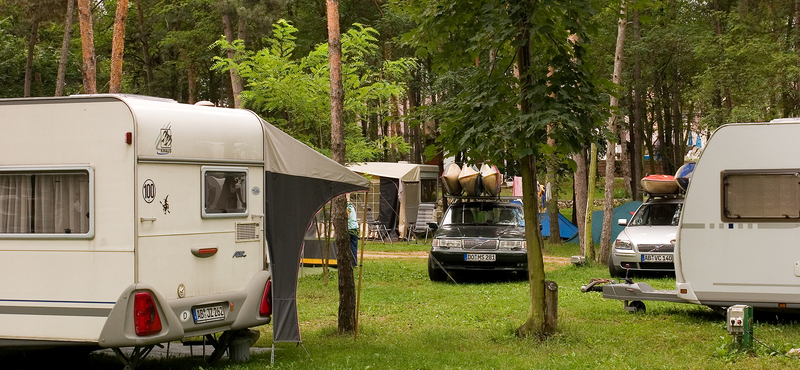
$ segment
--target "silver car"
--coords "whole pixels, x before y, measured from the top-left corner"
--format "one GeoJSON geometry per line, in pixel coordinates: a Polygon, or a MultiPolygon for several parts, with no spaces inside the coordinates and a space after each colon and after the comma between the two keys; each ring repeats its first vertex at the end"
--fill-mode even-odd
{"type": "Polygon", "coordinates": [[[678,195],[668,197],[653,197],[639,207],[629,222],[624,219],[619,219],[618,224],[626,226],[613,243],[611,255],[609,259],[609,270],[612,277],[624,277],[627,269],[632,271],[674,272],[674,248],[680,215],[684,199],[678,195]]]}

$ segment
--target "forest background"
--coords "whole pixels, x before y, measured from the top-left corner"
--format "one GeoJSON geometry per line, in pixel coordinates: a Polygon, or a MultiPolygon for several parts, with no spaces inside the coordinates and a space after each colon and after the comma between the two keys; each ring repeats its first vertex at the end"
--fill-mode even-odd
{"type": "MultiPolygon", "coordinates": [[[[800,107],[800,0],[612,1],[564,1],[564,9],[583,9],[574,13],[575,28],[581,28],[579,54],[573,56],[587,80],[599,87],[580,97],[573,92],[566,99],[593,105],[596,112],[585,123],[594,134],[567,136],[547,149],[547,137],[541,137],[537,168],[551,170],[550,183],[566,184],[586,161],[576,160],[573,140],[586,149],[594,142],[602,154],[608,142],[623,143],[616,165],[631,198],[642,198],[637,180],[647,173],[673,173],[682,164],[698,133],[705,137],[722,124],[796,116],[800,107]],[[624,59],[618,85],[611,84],[620,15],[627,26],[623,49],[624,59]],[[610,111],[619,115],[613,131],[605,126],[604,117],[610,111]],[[611,96],[619,98],[618,109],[606,104],[611,96]]],[[[414,0],[340,0],[339,7],[343,53],[344,107],[348,161],[399,161],[442,164],[445,157],[455,156],[456,163],[491,161],[506,175],[519,175],[519,161],[502,154],[514,150],[506,144],[465,142],[453,138],[489,128],[474,126],[477,114],[489,126],[503,120],[501,106],[516,108],[519,96],[505,77],[517,74],[513,54],[514,38],[483,25],[476,34],[463,34],[462,25],[497,13],[504,1],[414,0]],[[421,28],[430,24],[453,31],[435,39],[421,28]]],[[[128,7],[120,92],[161,97],[191,104],[204,99],[218,106],[245,107],[314,148],[330,156],[331,138],[325,2],[306,0],[134,0],[90,0],[96,62],[97,93],[112,89],[112,42],[118,3],[128,7]]],[[[85,93],[78,9],[73,0],[0,0],[0,97],[47,96],[85,93]]],[[[533,58],[541,80],[551,77],[552,69],[533,58]]],[[[569,26],[570,12],[558,26],[543,21],[539,29],[569,26]]]]}

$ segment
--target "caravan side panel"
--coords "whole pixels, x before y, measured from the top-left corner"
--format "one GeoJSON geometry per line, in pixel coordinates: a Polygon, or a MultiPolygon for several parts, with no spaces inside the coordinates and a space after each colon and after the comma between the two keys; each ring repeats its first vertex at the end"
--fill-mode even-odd
{"type": "Polygon", "coordinates": [[[789,173],[800,178],[800,147],[796,142],[800,134],[800,124],[738,124],[721,127],[711,138],[695,169],[686,197],[676,252],[677,283],[680,297],[712,306],[725,306],[738,303],[777,308],[779,303],[785,303],[788,308],[800,308],[800,275],[796,267],[800,260],[800,251],[796,244],[800,237],[800,209],[790,212],[771,210],[766,211],[785,213],[764,217],[738,214],[732,202],[743,199],[754,204],[765,202],[781,203],[778,197],[800,198],[800,186],[796,180],[793,186],[782,188],[771,185],[762,187],[756,186],[745,192],[743,187],[731,187],[729,175],[739,173],[754,174],[789,173]],[[686,293],[680,293],[680,289],[687,289],[686,293]]]}
{"type": "MultiPolygon", "coordinates": [[[[86,173],[91,191],[86,193],[92,205],[85,212],[89,217],[90,233],[66,227],[54,232],[0,230],[0,327],[0,338],[9,339],[95,342],[114,303],[125,287],[133,283],[134,220],[134,147],[126,142],[126,133],[134,131],[132,114],[125,104],[115,99],[76,100],[72,99],[21,99],[0,101],[0,178],[23,177],[27,179],[38,176],[43,179],[54,173],[86,173]]],[[[9,204],[20,199],[20,186],[9,186],[8,181],[0,192],[0,217],[27,219],[9,204]]],[[[42,182],[34,182],[32,189],[42,182]]]]}

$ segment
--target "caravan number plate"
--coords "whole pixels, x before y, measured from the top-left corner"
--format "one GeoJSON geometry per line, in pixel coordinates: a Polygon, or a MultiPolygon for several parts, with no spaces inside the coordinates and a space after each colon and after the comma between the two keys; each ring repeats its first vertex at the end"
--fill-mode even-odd
{"type": "Polygon", "coordinates": [[[222,304],[218,305],[204,307],[194,308],[193,309],[194,322],[198,324],[203,323],[221,320],[225,319],[225,313],[224,308],[222,304]]]}
{"type": "Polygon", "coordinates": [[[464,260],[470,262],[492,262],[496,261],[496,255],[494,254],[471,254],[469,253],[464,255],[464,260]]]}
{"type": "Polygon", "coordinates": [[[641,262],[673,262],[673,255],[671,254],[642,254],[641,257],[641,262]]]}

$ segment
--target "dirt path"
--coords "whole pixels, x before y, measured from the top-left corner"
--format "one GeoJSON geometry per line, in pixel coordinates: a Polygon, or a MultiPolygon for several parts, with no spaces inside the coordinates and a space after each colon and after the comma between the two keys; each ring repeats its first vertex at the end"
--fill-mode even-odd
{"type": "MultiPolygon", "coordinates": [[[[365,251],[364,254],[365,259],[384,259],[388,258],[397,259],[405,259],[428,258],[428,251],[398,251],[394,252],[372,251],[365,251]]],[[[570,258],[566,257],[544,256],[544,262],[559,265],[566,265],[570,263],[570,258]]]]}

